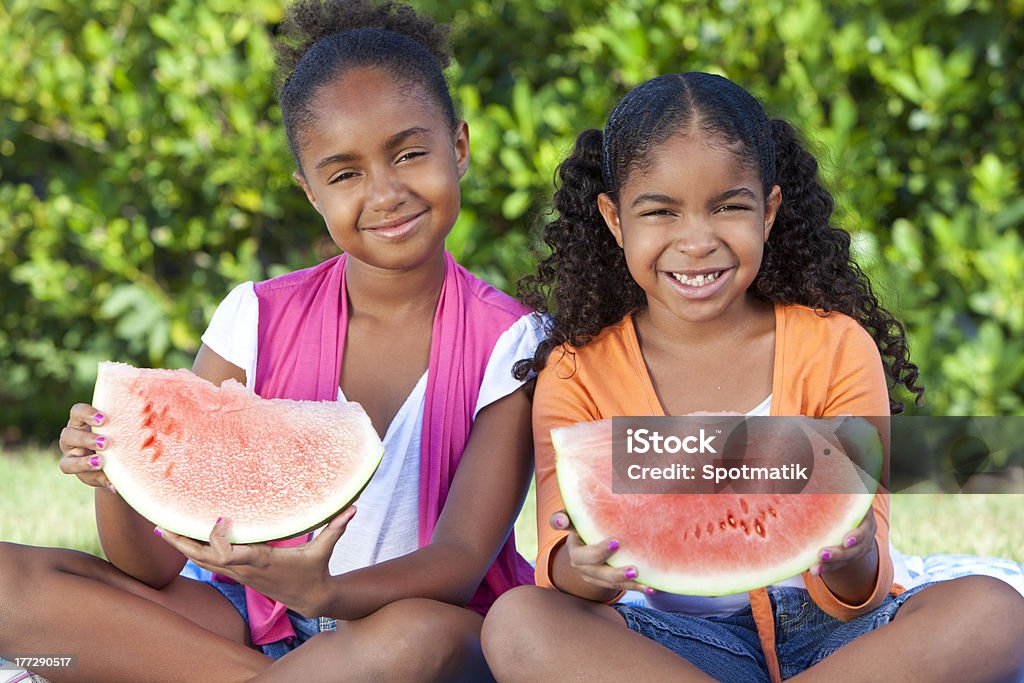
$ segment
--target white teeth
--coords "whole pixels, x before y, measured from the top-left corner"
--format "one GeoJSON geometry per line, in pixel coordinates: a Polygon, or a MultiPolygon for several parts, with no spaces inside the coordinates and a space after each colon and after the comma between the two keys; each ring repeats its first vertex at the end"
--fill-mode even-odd
{"type": "Polygon", "coordinates": [[[721,275],[721,271],[713,273],[691,277],[684,274],[674,273],[670,274],[678,281],[689,286],[699,287],[714,281],[721,275]]]}

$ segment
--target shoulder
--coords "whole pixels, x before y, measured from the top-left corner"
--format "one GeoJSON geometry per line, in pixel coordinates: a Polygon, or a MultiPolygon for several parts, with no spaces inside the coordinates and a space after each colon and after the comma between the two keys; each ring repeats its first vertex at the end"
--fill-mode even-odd
{"type": "Polygon", "coordinates": [[[255,283],[254,289],[258,296],[270,293],[291,290],[303,287],[327,277],[328,275],[344,256],[339,255],[311,267],[290,272],[265,280],[255,283]]]}
{"type": "Polygon", "coordinates": [[[859,322],[847,315],[838,311],[826,312],[800,305],[781,305],[778,310],[784,319],[785,344],[797,343],[808,347],[835,351],[841,348],[851,348],[863,351],[874,350],[874,355],[878,355],[875,342],[869,333],[859,322]]]}
{"type": "MultiPolygon", "coordinates": [[[[839,312],[824,313],[802,306],[779,306],[783,335],[776,359],[776,370],[780,374],[772,384],[778,389],[779,403],[777,414],[830,415],[846,414],[857,415],[888,415],[888,394],[882,359],[875,340],[859,322],[839,312]]],[[[773,414],[776,413],[775,392],[773,388],[773,414]]]]}
{"type": "Polygon", "coordinates": [[[251,322],[254,326],[258,310],[253,281],[246,281],[233,288],[219,303],[212,317],[206,334],[229,338],[236,328],[248,329],[251,322]]]}
{"type": "Polygon", "coordinates": [[[619,321],[606,327],[586,344],[577,346],[567,343],[553,349],[542,372],[564,378],[577,375],[581,371],[586,372],[595,368],[607,368],[610,362],[614,368],[631,358],[633,349],[632,316],[627,316],[619,321]]]}
{"type": "Polygon", "coordinates": [[[503,292],[472,273],[467,269],[453,260],[456,274],[466,294],[474,305],[480,307],[484,314],[497,316],[503,320],[507,321],[510,326],[524,316],[531,312],[531,309],[511,296],[503,292]]]}
{"type": "MultiPolygon", "coordinates": [[[[634,405],[644,397],[642,362],[632,329],[632,318],[628,316],[622,320],[607,327],[587,344],[576,346],[567,343],[551,350],[544,368],[539,374],[535,394],[535,413],[548,404],[554,414],[566,411],[566,401],[584,410],[591,420],[606,415],[643,413],[646,409],[634,405]]],[[[577,421],[586,418],[577,416],[577,421]]]]}

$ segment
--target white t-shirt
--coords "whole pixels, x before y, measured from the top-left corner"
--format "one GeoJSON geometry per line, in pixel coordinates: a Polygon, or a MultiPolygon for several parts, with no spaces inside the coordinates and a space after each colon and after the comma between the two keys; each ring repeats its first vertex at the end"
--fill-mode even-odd
{"type": "MultiPolygon", "coordinates": [[[[335,547],[329,566],[331,573],[336,575],[404,555],[418,548],[420,448],[427,379],[425,372],[411,392],[388,427],[383,439],[384,455],[380,466],[356,502],[358,512],[335,547]]],[[[219,305],[202,340],[205,345],[226,360],[245,371],[247,385],[252,389],[256,370],[258,339],[258,301],[251,281],[236,287],[219,305]]],[[[489,359],[474,412],[474,418],[481,409],[518,389],[522,383],[511,376],[512,366],[517,360],[533,357],[535,348],[545,335],[534,315],[524,315],[500,336],[489,359]]],[[[339,400],[346,400],[339,387],[339,400]]]]}

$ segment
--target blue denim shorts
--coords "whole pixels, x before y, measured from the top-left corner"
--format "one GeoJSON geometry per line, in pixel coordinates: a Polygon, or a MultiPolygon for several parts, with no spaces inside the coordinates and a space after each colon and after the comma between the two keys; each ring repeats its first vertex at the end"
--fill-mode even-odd
{"type": "MultiPolygon", "coordinates": [[[[662,611],[646,607],[619,604],[614,607],[624,618],[630,629],[668,648],[710,676],[720,681],[769,682],[767,667],[750,606],[724,617],[697,617],[662,611]]],[[[891,621],[905,600],[929,584],[924,584],[910,589],[896,597],[890,596],[875,610],[847,622],[840,621],[823,612],[813,601],[806,590],[792,586],[768,589],[775,619],[776,650],[783,680],[794,676],[822,660],[853,640],[891,621]]]]}
{"type": "MultiPolygon", "coordinates": [[[[292,640],[282,640],[259,646],[263,654],[276,660],[298,647],[322,630],[329,630],[321,627],[321,620],[316,618],[306,618],[290,610],[287,613],[296,635],[292,640]]],[[[207,580],[205,582],[212,586],[228,599],[239,613],[248,626],[249,625],[244,587],[240,584],[219,581],[207,580]]]]}

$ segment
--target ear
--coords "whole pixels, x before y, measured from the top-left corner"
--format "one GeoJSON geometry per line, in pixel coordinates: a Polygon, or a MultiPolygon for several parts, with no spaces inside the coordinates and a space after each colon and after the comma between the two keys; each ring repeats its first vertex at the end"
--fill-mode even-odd
{"type": "Polygon", "coordinates": [[[319,208],[318,203],[307,181],[301,171],[297,171],[293,173],[293,177],[296,179],[303,190],[310,204],[316,209],[318,213],[322,213],[319,208]]]}
{"type": "Polygon", "coordinates": [[[463,177],[468,169],[470,160],[469,130],[467,121],[458,121],[454,133],[454,142],[455,160],[459,179],[463,177]]]}
{"type": "Polygon", "coordinates": [[[779,185],[774,185],[771,190],[766,200],[766,204],[764,230],[764,240],[766,241],[768,238],[776,218],[782,200],[781,189],[779,185]]]}
{"type": "Polygon", "coordinates": [[[619,247],[623,246],[620,218],[617,206],[612,198],[606,193],[600,193],[598,196],[598,208],[608,228],[613,235],[619,247]]]}

